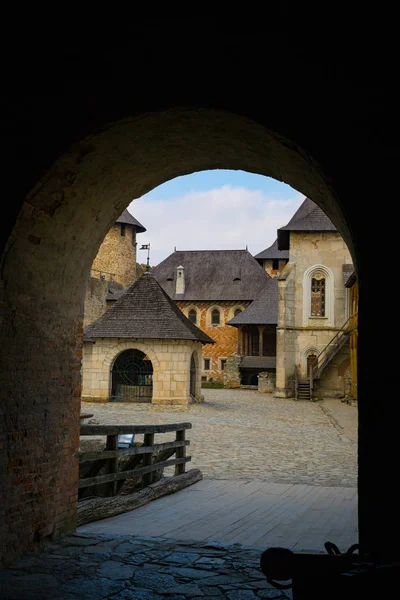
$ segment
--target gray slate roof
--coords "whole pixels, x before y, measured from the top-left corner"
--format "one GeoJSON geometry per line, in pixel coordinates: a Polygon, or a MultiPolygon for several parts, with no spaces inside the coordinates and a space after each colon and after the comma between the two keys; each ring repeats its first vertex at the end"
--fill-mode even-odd
{"type": "Polygon", "coordinates": [[[190,301],[222,301],[253,300],[270,277],[247,250],[213,250],[209,251],[176,251],[169,256],[152,270],[152,274],[170,297],[175,300],[190,301]],[[181,264],[184,268],[185,288],[185,294],[175,294],[176,284],[176,270],[181,264]]]}
{"type": "Polygon", "coordinates": [[[261,291],[250,305],[242,312],[226,323],[229,325],[237,327],[241,325],[252,324],[256,325],[277,324],[278,318],[278,278],[269,278],[261,291]]]}
{"type": "Polygon", "coordinates": [[[246,356],[242,358],[240,364],[240,368],[254,368],[261,369],[263,368],[272,369],[276,368],[276,357],[270,357],[250,356],[246,356]]]}
{"type": "Polygon", "coordinates": [[[215,342],[188,319],[167,295],[151,274],[144,274],[110,307],[108,311],[92,324],[85,328],[84,341],[89,341],[95,338],[131,338],[154,339],[177,339],[199,341],[205,344],[215,342]]]}
{"type": "Polygon", "coordinates": [[[278,240],[275,240],[273,244],[268,248],[253,257],[257,260],[272,259],[289,259],[289,254],[288,250],[278,250],[278,240]]]}
{"type": "Polygon", "coordinates": [[[136,228],[136,232],[140,233],[146,231],[146,228],[142,225],[129,213],[127,209],[124,210],[124,211],[116,221],[116,223],[122,223],[132,225],[136,228]]]}
{"type": "Polygon", "coordinates": [[[354,265],[352,264],[343,264],[342,267],[343,282],[346,287],[346,285],[350,277],[354,272],[354,265]]]}
{"type": "Polygon", "coordinates": [[[310,199],[307,197],[285,227],[278,229],[278,248],[281,250],[289,250],[289,231],[337,231],[337,228],[321,209],[310,199]]]}

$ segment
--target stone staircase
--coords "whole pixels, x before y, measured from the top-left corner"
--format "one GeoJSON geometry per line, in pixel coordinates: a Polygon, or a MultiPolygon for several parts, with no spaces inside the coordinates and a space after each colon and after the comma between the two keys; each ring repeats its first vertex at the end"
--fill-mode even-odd
{"type": "Polygon", "coordinates": [[[313,382],[320,377],[323,371],[349,339],[351,333],[357,326],[357,313],[349,317],[342,327],[319,354],[316,362],[310,369],[309,379],[298,379],[297,368],[295,371],[295,378],[296,382],[295,389],[295,398],[301,400],[312,400],[313,390],[313,382]]]}

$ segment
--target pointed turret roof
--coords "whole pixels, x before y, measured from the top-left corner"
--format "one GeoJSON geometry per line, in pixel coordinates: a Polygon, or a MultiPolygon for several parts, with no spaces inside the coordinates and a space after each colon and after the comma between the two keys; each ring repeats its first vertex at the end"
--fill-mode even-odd
{"type": "Polygon", "coordinates": [[[129,213],[127,209],[124,210],[124,211],[116,221],[116,223],[122,223],[126,224],[133,225],[138,233],[145,232],[146,228],[142,225],[129,213]]]}
{"type": "Polygon", "coordinates": [[[216,342],[188,319],[168,296],[150,273],[146,273],[137,280],[106,313],[85,329],[84,341],[89,341],[95,338],[130,338],[165,339],[177,339],[199,341],[204,344],[216,342]]]}
{"type": "Polygon", "coordinates": [[[289,250],[289,231],[337,231],[336,227],[325,213],[311,199],[306,198],[287,225],[279,229],[278,230],[278,248],[281,250],[289,250]]]}

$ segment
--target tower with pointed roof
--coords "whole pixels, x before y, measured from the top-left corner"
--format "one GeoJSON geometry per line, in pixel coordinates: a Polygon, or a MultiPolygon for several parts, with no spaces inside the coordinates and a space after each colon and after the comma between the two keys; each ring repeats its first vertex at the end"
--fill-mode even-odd
{"type": "Polygon", "coordinates": [[[289,260],[279,277],[276,376],[276,397],[302,396],[306,399],[328,397],[343,397],[345,375],[350,365],[350,356],[346,326],[349,314],[349,295],[345,285],[347,271],[352,269],[350,252],[337,228],[321,209],[307,197],[287,225],[278,229],[277,246],[279,251],[288,252],[289,260]]]}
{"type": "Polygon", "coordinates": [[[137,243],[136,238],[137,234],[146,231],[145,227],[138,222],[126,209],[107,233],[101,245],[93,262],[87,284],[85,299],[84,316],[84,326],[90,324],[105,312],[109,307],[121,294],[126,289],[135,282],[137,277],[136,270],[137,243]]]}

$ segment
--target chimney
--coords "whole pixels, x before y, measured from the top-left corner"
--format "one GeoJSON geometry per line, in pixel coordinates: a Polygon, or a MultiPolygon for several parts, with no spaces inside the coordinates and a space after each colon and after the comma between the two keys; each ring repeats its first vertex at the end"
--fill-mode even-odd
{"type": "Polygon", "coordinates": [[[179,266],[177,267],[176,288],[176,294],[184,294],[185,290],[184,266],[179,266]]]}

